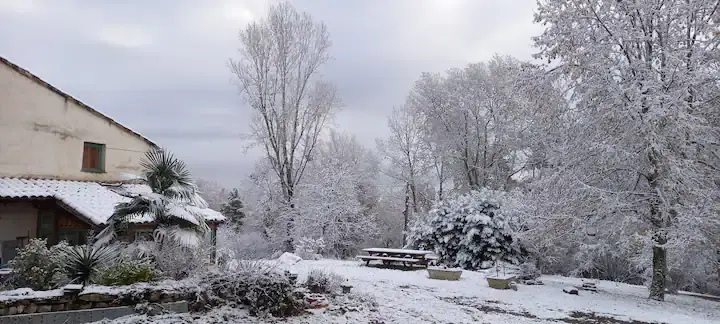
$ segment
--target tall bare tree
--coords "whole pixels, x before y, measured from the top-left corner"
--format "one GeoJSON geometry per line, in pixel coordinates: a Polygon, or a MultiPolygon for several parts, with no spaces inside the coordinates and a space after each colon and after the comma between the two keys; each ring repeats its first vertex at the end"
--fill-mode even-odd
{"type": "MultiPolygon", "coordinates": [[[[406,231],[411,214],[419,213],[418,195],[418,183],[430,167],[431,163],[426,140],[424,141],[424,132],[422,128],[422,118],[420,114],[416,113],[406,106],[393,108],[392,114],[388,118],[388,126],[390,130],[390,136],[385,139],[377,139],[377,149],[385,156],[389,163],[389,167],[381,171],[394,179],[403,183],[405,190],[403,217],[404,221],[403,231],[406,231]]],[[[403,244],[406,244],[405,235],[403,233],[403,244]]]]}
{"type": "MultiPolygon", "coordinates": [[[[319,76],[318,69],[330,59],[328,51],[331,45],[328,31],[324,23],[314,21],[309,14],[299,12],[286,2],[271,6],[265,19],[248,24],[239,34],[240,42],[239,57],[231,60],[230,65],[242,94],[254,112],[251,123],[252,137],[256,144],[263,147],[282,188],[283,197],[290,208],[294,207],[295,188],[302,178],[320,134],[340,103],[336,89],[331,83],[323,82],[319,76]]],[[[293,222],[290,218],[287,225],[288,237],[284,247],[288,251],[294,250],[291,235],[293,222]]]]}

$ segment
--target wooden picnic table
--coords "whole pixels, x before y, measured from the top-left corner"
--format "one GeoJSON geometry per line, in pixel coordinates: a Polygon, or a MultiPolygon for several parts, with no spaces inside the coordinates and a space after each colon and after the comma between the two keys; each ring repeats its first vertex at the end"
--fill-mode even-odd
{"type": "Polygon", "coordinates": [[[433,251],[400,249],[382,248],[367,248],[362,250],[369,254],[366,256],[357,256],[357,258],[366,262],[366,265],[369,265],[370,261],[380,261],[384,264],[397,263],[401,263],[405,266],[419,265],[426,266],[438,259],[432,255],[433,251]]]}

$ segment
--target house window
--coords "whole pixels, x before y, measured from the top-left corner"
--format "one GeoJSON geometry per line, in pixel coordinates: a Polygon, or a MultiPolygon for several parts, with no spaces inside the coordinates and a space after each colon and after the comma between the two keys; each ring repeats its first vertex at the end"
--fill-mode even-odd
{"type": "Polygon", "coordinates": [[[65,228],[59,228],[57,234],[58,238],[58,242],[65,241],[69,244],[74,246],[77,245],[82,245],[87,243],[88,231],[87,229],[65,228]]]}
{"type": "Polygon", "coordinates": [[[89,172],[104,172],[104,163],[105,145],[95,143],[85,142],[84,144],[82,166],[82,171],[89,172]]]}

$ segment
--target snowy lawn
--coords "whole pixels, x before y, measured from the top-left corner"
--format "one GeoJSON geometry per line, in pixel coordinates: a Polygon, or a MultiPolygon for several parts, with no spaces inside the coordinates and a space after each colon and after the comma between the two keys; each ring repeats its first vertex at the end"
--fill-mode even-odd
{"type": "Polygon", "coordinates": [[[463,271],[461,281],[441,281],[428,279],[426,270],[406,271],[366,267],[359,262],[347,261],[321,260],[317,261],[302,261],[294,265],[284,267],[299,274],[299,281],[303,281],[310,269],[322,269],[344,275],[354,287],[351,295],[343,296],[326,310],[316,311],[311,315],[288,319],[257,319],[251,317],[243,310],[225,308],[203,315],[174,315],[152,318],[136,316],[118,320],[111,323],[332,323],[569,323],[619,323],[624,324],[669,323],[685,324],[720,323],[720,303],[691,296],[668,295],[665,303],[647,300],[647,288],[609,282],[598,282],[599,293],[580,291],[579,296],[562,293],[562,288],[572,285],[581,286],[581,279],[551,276],[543,277],[544,286],[533,286],[519,285],[518,290],[495,290],[488,287],[484,273],[463,271]]]}

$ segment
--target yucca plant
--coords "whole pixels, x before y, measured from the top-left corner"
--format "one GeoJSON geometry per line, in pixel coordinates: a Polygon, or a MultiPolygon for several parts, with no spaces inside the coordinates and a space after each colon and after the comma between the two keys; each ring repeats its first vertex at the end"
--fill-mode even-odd
{"type": "Polygon", "coordinates": [[[119,252],[116,246],[98,246],[89,244],[78,246],[69,246],[64,252],[66,259],[65,269],[72,283],[79,283],[86,285],[90,283],[95,279],[102,267],[112,263],[118,258],[119,252]]]}
{"type": "Polygon", "coordinates": [[[111,240],[132,221],[151,222],[155,224],[154,235],[155,242],[162,245],[163,241],[170,239],[184,246],[198,246],[209,228],[200,212],[201,208],[206,208],[207,204],[199,195],[195,184],[184,162],[178,159],[172,154],[160,148],[156,148],[147,152],[145,157],[140,164],[144,168],[140,177],[151,189],[152,193],[142,193],[131,197],[131,201],[117,204],[113,214],[108,220],[108,225],[97,237],[98,243],[105,244],[111,240]]]}

